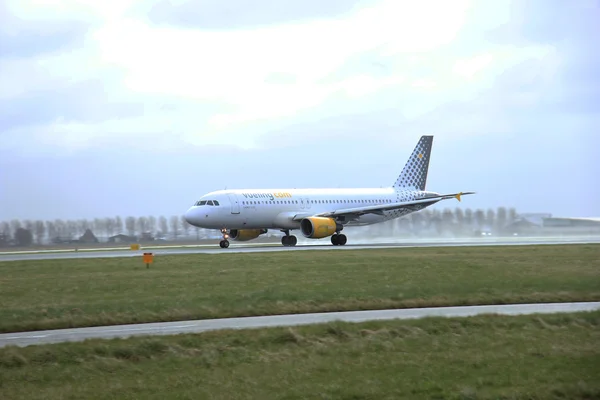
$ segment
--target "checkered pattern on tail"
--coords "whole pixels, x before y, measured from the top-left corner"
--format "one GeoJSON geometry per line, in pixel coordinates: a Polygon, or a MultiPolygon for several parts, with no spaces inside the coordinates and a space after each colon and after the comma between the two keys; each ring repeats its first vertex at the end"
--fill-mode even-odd
{"type": "Polygon", "coordinates": [[[429,163],[433,140],[433,136],[422,136],[398,178],[393,186],[396,189],[425,190],[429,163]]]}

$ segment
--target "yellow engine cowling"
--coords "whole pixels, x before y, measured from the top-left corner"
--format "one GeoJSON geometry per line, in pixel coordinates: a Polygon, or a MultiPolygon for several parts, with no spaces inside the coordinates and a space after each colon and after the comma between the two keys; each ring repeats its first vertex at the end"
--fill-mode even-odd
{"type": "Polygon", "coordinates": [[[259,235],[267,233],[267,229],[241,229],[243,230],[232,229],[230,232],[230,239],[237,241],[248,241],[254,239],[256,239],[259,235]]]}
{"type": "Polygon", "coordinates": [[[337,223],[334,219],[330,218],[318,217],[309,217],[301,220],[301,231],[304,236],[308,238],[312,238],[317,239],[324,238],[333,235],[339,228],[341,231],[341,225],[337,223]]]}

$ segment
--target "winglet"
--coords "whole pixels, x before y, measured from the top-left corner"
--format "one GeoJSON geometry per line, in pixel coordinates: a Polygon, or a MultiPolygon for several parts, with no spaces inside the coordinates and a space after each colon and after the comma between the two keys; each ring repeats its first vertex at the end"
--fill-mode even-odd
{"type": "Polygon", "coordinates": [[[475,194],[475,192],[459,192],[461,193],[457,193],[454,197],[460,202],[461,202],[461,196],[464,195],[475,194]]]}

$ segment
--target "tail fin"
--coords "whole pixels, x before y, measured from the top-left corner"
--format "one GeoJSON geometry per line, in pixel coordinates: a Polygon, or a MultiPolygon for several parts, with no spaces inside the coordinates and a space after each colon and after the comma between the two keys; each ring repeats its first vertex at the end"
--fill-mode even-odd
{"type": "Polygon", "coordinates": [[[415,190],[425,190],[431,151],[433,140],[433,136],[422,136],[419,141],[410,157],[393,186],[395,189],[404,188],[409,188],[415,190]]]}

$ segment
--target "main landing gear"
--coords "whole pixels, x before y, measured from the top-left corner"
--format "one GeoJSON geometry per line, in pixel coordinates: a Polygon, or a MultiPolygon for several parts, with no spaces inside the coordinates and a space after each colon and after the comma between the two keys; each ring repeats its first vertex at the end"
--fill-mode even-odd
{"type": "Polygon", "coordinates": [[[297,242],[297,240],[296,236],[290,235],[289,230],[282,230],[285,234],[286,235],[282,237],[281,242],[283,246],[290,247],[296,246],[297,242]]]}
{"type": "Polygon", "coordinates": [[[339,234],[337,233],[331,236],[331,243],[334,245],[345,245],[347,241],[347,237],[343,234],[339,234]]]}
{"type": "Polygon", "coordinates": [[[226,228],[224,228],[220,230],[223,235],[223,239],[222,239],[219,244],[221,248],[228,248],[230,244],[228,240],[229,236],[229,235],[226,228]]]}

